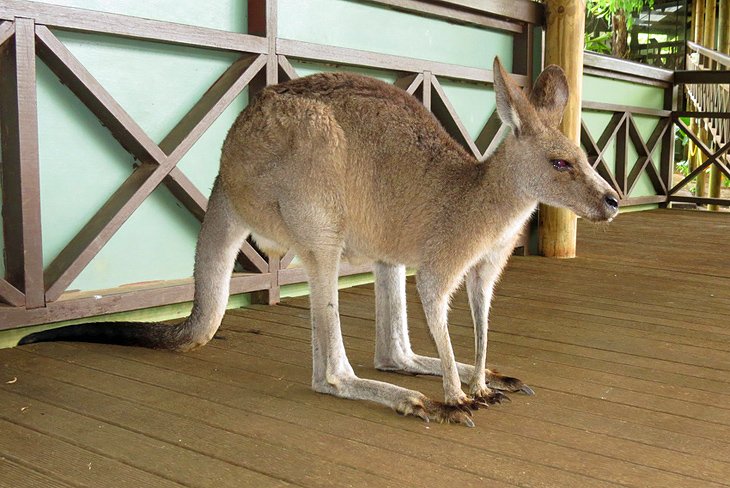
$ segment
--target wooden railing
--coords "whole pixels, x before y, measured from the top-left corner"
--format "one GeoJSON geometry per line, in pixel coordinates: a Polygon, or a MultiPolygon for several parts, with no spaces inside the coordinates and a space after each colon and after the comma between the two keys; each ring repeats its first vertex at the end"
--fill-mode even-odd
{"type": "MultiPolygon", "coordinates": [[[[284,39],[277,35],[277,0],[248,0],[248,34],[22,0],[0,0],[0,121],[2,132],[2,204],[6,274],[0,281],[0,329],[67,320],[190,301],[194,290],[190,279],[157,285],[88,292],[68,292],[68,287],[159,184],[165,184],[184,207],[198,219],[202,219],[208,201],[178,166],[179,161],[239,94],[248,87],[252,93],[267,85],[298,76],[289,59],[375,68],[397,73],[397,84],[416,96],[439,118],[446,129],[478,159],[483,159],[501,132],[494,113],[477,138],[472,140],[440,84],[443,78],[491,84],[494,76],[491,70],[284,39]],[[109,131],[139,163],[126,180],[50,263],[43,261],[42,245],[36,89],[36,56],[40,58],[109,131]],[[226,51],[240,55],[160,143],[156,144],[88,70],[54,34],[52,28],[226,51]]],[[[364,0],[397,9],[503,31],[514,36],[513,73],[523,87],[532,79],[533,26],[543,24],[543,6],[528,0],[487,1],[364,0]]],[[[303,270],[290,267],[293,257],[290,253],[281,260],[267,258],[250,243],[243,244],[239,261],[246,271],[232,276],[231,293],[260,292],[259,299],[270,303],[278,301],[280,286],[306,280],[303,270]]],[[[344,265],[340,274],[360,273],[370,268],[344,265]]]]}
{"type": "Polygon", "coordinates": [[[670,201],[708,205],[710,210],[718,210],[720,206],[730,206],[730,189],[723,190],[730,177],[730,57],[688,41],[687,70],[675,72],[675,84],[682,86],[686,101],[686,110],[674,112],[674,120],[678,127],[690,140],[688,151],[689,165],[688,174],[670,189],[670,201]],[[694,182],[694,191],[690,193],[687,188],[694,182]]]}
{"type": "Polygon", "coordinates": [[[671,128],[673,101],[672,71],[587,52],[584,56],[584,73],[593,75],[661,88],[664,92],[663,109],[635,106],[619,103],[604,103],[584,101],[582,105],[583,112],[594,112],[611,113],[611,118],[600,134],[592,134],[587,124],[583,121],[581,133],[581,143],[594,167],[599,173],[619,194],[622,206],[649,204],[664,204],[667,200],[674,140],[671,128]],[[657,123],[651,135],[645,141],[640,133],[634,116],[649,116],[657,118],[657,123]],[[631,196],[632,191],[643,174],[648,176],[654,190],[654,195],[631,196]],[[616,148],[614,164],[610,165],[606,158],[607,151],[614,143],[616,148]],[[629,156],[629,144],[633,146],[638,158],[632,160],[629,156]],[[654,156],[656,147],[661,148],[656,161],[654,156]]]}

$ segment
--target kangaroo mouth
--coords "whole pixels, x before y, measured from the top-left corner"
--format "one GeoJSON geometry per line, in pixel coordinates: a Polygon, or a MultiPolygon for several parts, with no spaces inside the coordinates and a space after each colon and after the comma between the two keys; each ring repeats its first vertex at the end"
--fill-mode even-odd
{"type": "Polygon", "coordinates": [[[592,222],[597,222],[595,223],[604,222],[611,222],[618,215],[619,211],[618,207],[611,207],[607,205],[601,205],[593,208],[587,212],[575,212],[580,216],[592,222]]]}

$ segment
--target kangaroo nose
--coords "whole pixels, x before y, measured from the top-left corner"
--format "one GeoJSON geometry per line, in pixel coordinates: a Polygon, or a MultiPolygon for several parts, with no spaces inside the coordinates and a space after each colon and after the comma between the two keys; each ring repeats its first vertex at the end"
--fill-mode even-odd
{"type": "Polygon", "coordinates": [[[604,199],[605,203],[611,208],[614,209],[618,209],[619,205],[619,203],[617,199],[612,195],[606,195],[604,199]]]}

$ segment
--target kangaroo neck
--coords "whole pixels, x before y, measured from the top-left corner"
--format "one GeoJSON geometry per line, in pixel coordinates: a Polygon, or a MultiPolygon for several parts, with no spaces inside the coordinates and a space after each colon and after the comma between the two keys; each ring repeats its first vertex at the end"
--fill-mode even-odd
{"type": "Polygon", "coordinates": [[[479,164],[474,168],[476,184],[472,189],[473,195],[470,199],[473,203],[471,211],[487,221],[507,223],[532,211],[538,202],[527,193],[525,186],[528,182],[528,176],[520,172],[514,158],[510,155],[509,141],[504,141],[487,160],[479,164]]]}

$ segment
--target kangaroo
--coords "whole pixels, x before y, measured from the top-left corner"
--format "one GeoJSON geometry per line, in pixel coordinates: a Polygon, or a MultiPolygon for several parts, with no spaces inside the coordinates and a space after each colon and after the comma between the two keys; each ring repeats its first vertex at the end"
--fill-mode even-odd
{"type": "Polygon", "coordinates": [[[317,74],[264,88],[234,122],[223,145],[221,163],[198,240],[194,272],[195,290],[192,315],[177,326],[149,323],[82,324],[29,335],[20,344],[49,340],[81,340],[189,351],[208,343],[218,329],[227,305],[230,275],[241,243],[250,235],[268,255],[280,255],[293,248],[306,270],[310,286],[313,373],[312,388],[318,392],[384,404],[401,414],[474,426],[470,410],[505,399],[501,390],[533,393],[522,381],[486,370],[488,314],[494,286],[513,249],[519,232],[540,202],[569,208],[593,222],[611,220],[618,212],[618,196],[594,170],[581,149],[557,130],[568,99],[568,84],[561,67],[548,66],[537,79],[528,99],[495,58],[494,83],[499,118],[512,129],[503,142],[485,161],[480,163],[449,136],[433,115],[405,91],[372,78],[343,73],[317,74]],[[444,401],[433,400],[418,392],[387,383],[357,377],[347,358],[340,327],[337,286],[340,259],[375,262],[376,316],[376,368],[443,377],[444,401]],[[450,296],[465,279],[475,330],[475,364],[456,363],[447,325],[450,296]],[[417,287],[439,358],[414,355],[408,336],[405,301],[405,265],[416,268],[417,287]]]}

